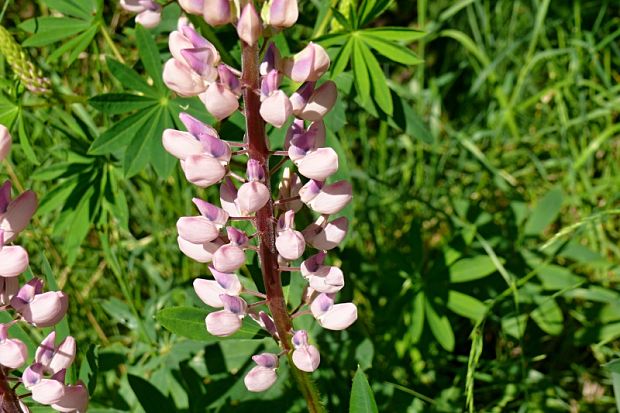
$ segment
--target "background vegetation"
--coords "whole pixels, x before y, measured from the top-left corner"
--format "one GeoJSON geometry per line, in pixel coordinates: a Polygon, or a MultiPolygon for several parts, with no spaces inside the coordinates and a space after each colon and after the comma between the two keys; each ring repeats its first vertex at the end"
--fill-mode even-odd
{"type": "MultiPolygon", "coordinates": [[[[304,1],[299,26],[277,40],[282,48],[294,51],[310,39],[321,41],[333,57],[332,72],[342,96],[328,123],[355,191],[350,237],[338,256],[348,280],[342,299],[352,299],[360,308],[360,319],[348,332],[319,334],[323,365],[314,376],[331,412],[348,411],[352,378],[359,364],[375,392],[379,412],[609,412],[615,408],[610,372],[601,366],[617,358],[620,348],[620,138],[620,4],[614,0],[333,1],[334,12],[326,1],[304,1]],[[377,44],[361,28],[399,26],[424,30],[424,37],[392,34],[377,44]]],[[[160,146],[161,130],[174,124],[181,106],[210,120],[198,101],[174,98],[160,83],[162,59],[167,57],[167,33],[174,29],[180,11],[175,3],[165,7],[163,24],[151,31],[135,28],[132,16],[122,12],[114,0],[5,0],[2,22],[51,81],[53,92],[44,96],[27,93],[5,60],[0,61],[0,122],[9,125],[17,141],[8,172],[24,187],[33,187],[43,200],[32,229],[23,236],[35,274],[51,272],[72,298],[68,322],[82,353],[80,375],[94,392],[91,412],[304,411],[303,401],[286,378],[264,395],[247,394],[241,382],[251,354],[268,343],[262,340],[196,342],[167,332],[154,316],[163,308],[178,305],[201,306],[191,290],[191,279],[205,271],[178,252],[174,226],[178,216],[190,214],[193,190],[160,146]]],[[[229,28],[214,31],[202,24],[203,33],[230,52],[222,57],[233,64],[240,53],[229,28]]],[[[239,139],[239,118],[220,124],[221,135],[239,139]]]]}

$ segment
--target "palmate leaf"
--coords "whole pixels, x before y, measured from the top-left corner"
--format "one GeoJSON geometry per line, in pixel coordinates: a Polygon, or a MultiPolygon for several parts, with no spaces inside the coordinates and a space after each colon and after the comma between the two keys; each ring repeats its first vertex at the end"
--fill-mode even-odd
{"type": "Polygon", "coordinates": [[[358,366],[358,368],[353,380],[350,402],[349,413],[378,413],[378,409],[373,392],[361,367],[358,366]]]}

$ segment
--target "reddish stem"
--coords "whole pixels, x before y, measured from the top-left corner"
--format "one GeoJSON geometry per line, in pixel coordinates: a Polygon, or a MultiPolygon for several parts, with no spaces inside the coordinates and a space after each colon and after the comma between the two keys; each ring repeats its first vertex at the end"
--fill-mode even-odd
{"type": "Polygon", "coordinates": [[[7,372],[4,368],[0,366],[0,412],[5,413],[22,413],[22,411],[19,404],[19,400],[13,389],[11,387],[7,376],[7,372]]]}

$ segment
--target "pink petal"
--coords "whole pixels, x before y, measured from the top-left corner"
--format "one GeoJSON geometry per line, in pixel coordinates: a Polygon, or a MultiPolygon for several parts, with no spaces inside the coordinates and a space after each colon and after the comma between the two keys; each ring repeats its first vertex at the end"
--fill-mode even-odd
{"type": "MultiPolygon", "coordinates": [[[[286,167],[283,171],[283,175],[279,185],[279,200],[292,198],[300,194],[300,190],[303,185],[298,175],[292,172],[290,168],[286,167]]],[[[296,200],[295,201],[291,201],[281,204],[282,208],[298,212],[303,206],[303,202],[296,200]]]]}
{"type": "Polygon", "coordinates": [[[179,4],[180,6],[186,13],[193,14],[201,15],[203,12],[204,4],[204,0],[179,0],[179,4]]]}
{"type": "Polygon", "coordinates": [[[262,392],[268,389],[277,381],[277,377],[276,373],[274,369],[260,366],[256,366],[250,370],[244,379],[244,383],[247,389],[252,392],[262,392]]]}
{"type": "Polygon", "coordinates": [[[310,153],[296,162],[300,174],[308,178],[320,181],[324,181],[338,170],[339,165],[338,160],[338,156],[334,149],[327,147],[325,148],[320,148],[310,153]]]}
{"type": "Polygon", "coordinates": [[[200,244],[195,244],[188,241],[184,239],[179,236],[177,240],[179,248],[185,255],[194,260],[201,263],[207,263],[212,261],[213,255],[218,248],[223,244],[218,238],[213,242],[208,242],[200,244]]]}
{"type": "Polygon", "coordinates": [[[224,305],[220,299],[220,295],[226,293],[226,290],[219,285],[217,281],[213,280],[207,280],[198,278],[194,280],[193,285],[195,291],[199,298],[206,304],[212,307],[218,308],[222,308],[224,305]]]}
{"type": "Polygon", "coordinates": [[[64,369],[68,369],[73,362],[75,358],[76,352],[76,342],[74,338],[68,335],[55,350],[52,358],[48,366],[54,374],[59,372],[64,369]]]}
{"type": "Polygon", "coordinates": [[[213,255],[213,264],[214,268],[221,272],[232,273],[239,269],[245,262],[246,257],[242,249],[235,245],[227,244],[220,247],[213,255]]]}
{"type": "Polygon", "coordinates": [[[303,255],[305,248],[305,241],[301,232],[289,229],[279,233],[276,238],[276,248],[281,256],[287,260],[295,260],[303,255]]]}
{"type": "Polygon", "coordinates": [[[328,311],[316,319],[322,327],[331,330],[343,330],[347,328],[357,320],[357,307],[352,303],[344,303],[340,304],[336,304],[328,311]]]}
{"type": "Polygon", "coordinates": [[[32,399],[42,404],[48,405],[56,403],[60,401],[64,395],[65,388],[64,384],[56,380],[52,379],[42,379],[39,383],[29,388],[29,389],[32,394],[32,399]]]}
{"type": "Polygon", "coordinates": [[[307,203],[312,210],[321,214],[334,214],[339,212],[352,200],[352,188],[349,182],[345,181],[340,181],[333,184],[329,185],[323,187],[317,196],[307,203]]]}
{"type": "Polygon", "coordinates": [[[262,353],[257,355],[252,356],[252,360],[259,366],[268,368],[273,369],[278,368],[279,360],[277,355],[273,353],[262,353]]]}
{"type": "Polygon", "coordinates": [[[164,64],[163,79],[167,87],[182,96],[195,96],[200,94],[206,90],[205,84],[200,77],[196,74],[185,64],[175,59],[170,59],[164,64]]]}
{"type": "Polygon", "coordinates": [[[29,263],[29,259],[27,251],[20,246],[6,246],[0,249],[0,277],[16,277],[25,271],[28,267],[29,263]]]}
{"type": "Polygon", "coordinates": [[[26,345],[21,340],[15,339],[4,339],[0,344],[0,365],[1,365],[10,369],[16,369],[22,366],[26,361],[28,357],[28,351],[26,345]]]}
{"type": "Polygon", "coordinates": [[[213,222],[203,216],[193,216],[191,217],[181,217],[177,222],[177,229],[179,236],[188,241],[195,244],[200,244],[213,241],[219,236],[219,230],[213,222]]]}
{"type": "Polygon", "coordinates": [[[281,128],[286,122],[292,113],[292,106],[288,97],[282,90],[277,90],[271,94],[268,98],[263,101],[260,108],[260,114],[263,119],[277,128],[281,128]]]}
{"type": "Polygon", "coordinates": [[[140,0],[120,0],[120,6],[125,10],[133,13],[137,13],[141,12],[146,8],[142,5],[140,0]]]}
{"type": "Polygon", "coordinates": [[[204,0],[203,17],[207,23],[213,26],[217,26],[229,23],[232,19],[229,0],[204,0]]]}
{"type": "Polygon", "coordinates": [[[239,38],[249,45],[252,46],[257,42],[262,33],[262,24],[252,2],[248,2],[243,9],[239,18],[237,25],[237,31],[239,38]]]}
{"type": "Polygon", "coordinates": [[[29,223],[38,205],[37,198],[34,192],[30,191],[26,191],[9,203],[7,210],[3,215],[0,215],[0,230],[4,231],[4,242],[7,243],[11,242],[29,223]]]}
{"type": "Polygon", "coordinates": [[[10,151],[11,147],[12,139],[8,129],[3,125],[0,124],[0,162],[7,157],[10,151]]]}
{"type": "Polygon", "coordinates": [[[326,81],[317,89],[316,89],[303,108],[294,112],[295,115],[302,119],[310,121],[320,121],[333,107],[337,98],[337,89],[335,83],[332,81],[326,81]]]}
{"type": "Polygon", "coordinates": [[[192,201],[196,206],[202,215],[204,217],[218,226],[222,226],[226,224],[229,218],[229,214],[225,210],[221,209],[210,203],[205,201],[198,198],[193,198],[192,201]]]}
{"type": "Polygon", "coordinates": [[[181,162],[181,166],[188,181],[193,184],[200,187],[205,188],[219,182],[226,174],[226,170],[219,160],[207,155],[191,155],[181,162]]]}
{"type": "Polygon", "coordinates": [[[218,83],[211,83],[204,93],[200,94],[200,100],[204,103],[206,108],[213,116],[219,120],[225,119],[234,113],[239,107],[238,97],[228,88],[218,83]]]}
{"type": "Polygon", "coordinates": [[[53,291],[35,295],[35,297],[31,302],[17,310],[26,321],[38,327],[49,327],[58,323],[64,316],[68,307],[68,298],[64,293],[56,291],[53,291]]]}
{"type": "Polygon", "coordinates": [[[64,394],[62,398],[50,406],[57,411],[67,413],[71,412],[74,413],[86,413],[89,400],[88,388],[81,383],[74,385],[66,385],[64,389],[64,394]]]}
{"type": "Polygon", "coordinates": [[[311,345],[305,345],[307,346],[302,346],[294,350],[292,354],[292,358],[293,362],[297,368],[303,371],[307,372],[311,372],[315,371],[318,367],[320,363],[320,354],[316,347],[311,345]]]}
{"type": "Polygon", "coordinates": [[[172,129],[166,129],[163,134],[162,140],[164,148],[172,155],[178,159],[183,160],[192,155],[200,155],[203,151],[203,146],[190,132],[184,132],[172,129]]]}
{"type": "Polygon", "coordinates": [[[333,266],[322,266],[320,270],[307,276],[309,282],[309,286],[315,290],[322,293],[335,293],[341,290],[344,286],[344,275],[340,268],[333,266]]]}
{"type": "Polygon", "coordinates": [[[313,247],[320,250],[327,250],[332,249],[339,245],[345,238],[348,230],[348,219],[345,217],[341,217],[329,223],[323,228],[316,224],[311,224],[302,232],[307,243],[313,247]]]}
{"type": "Polygon", "coordinates": [[[234,184],[231,179],[226,177],[220,186],[220,203],[223,209],[231,216],[241,216],[237,200],[238,198],[237,194],[237,190],[234,184]]]}
{"type": "Polygon", "coordinates": [[[172,31],[169,36],[168,41],[169,49],[174,59],[180,62],[185,62],[185,59],[182,54],[181,51],[185,49],[191,49],[195,47],[190,40],[179,31],[172,31]]]}
{"type": "Polygon", "coordinates": [[[140,24],[146,28],[153,28],[159,25],[161,18],[161,7],[157,10],[153,11],[148,9],[143,11],[136,16],[136,22],[140,24]]]}
{"type": "Polygon", "coordinates": [[[292,60],[288,60],[285,65],[284,71],[290,78],[296,82],[317,81],[328,69],[330,65],[330,59],[326,52],[320,45],[310,42],[303,50],[296,54],[292,60]]]}
{"type": "Polygon", "coordinates": [[[241,185],[242,186],[238,189],[237,202],[242,213],[251,213],[260,210],[269,200],[271,195],[267,187],[263,183],[254,181],[256,182],[247,182],[241,185]]]}
{"type": "Polygon", "coordinates": [[[208,314],[205,320],[207,330],[210,334],[221,337],[230,336],[239,330],[242,325],[242,320],[237,315],[225,310],[213,312],[208,314]]]}
{"type": "Polygon", "coordinates": [[[298,9],[297,0],[271,0],[268,11],[268,17],[266,23],[275,27],[281,28],[290,27],[294,25],[298,18],[298,9]]]}

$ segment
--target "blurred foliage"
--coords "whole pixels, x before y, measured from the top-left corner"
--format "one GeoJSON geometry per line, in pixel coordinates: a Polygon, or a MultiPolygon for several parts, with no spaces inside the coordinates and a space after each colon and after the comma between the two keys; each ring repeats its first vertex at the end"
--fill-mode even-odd
{"type": "MultiPolygon", "coordinates": [[[[348,278],[341,299],[358,303],[360,319],[349,331],[339,333],[312,331],[323,356],[320,370],[313,375],[331,412],[340,412],[358,406],[385,412],[608,412],[614,408],[611,373],[602,367],[620,354],[620,146],[618,118],[620,107],[620,5],[614,0],[331,1],[301,1],[300,24],[274,40],[286,54],[312,39],[322,43],[333,58],[332,73],[342,95],[327,121],[346,176],[352,177],[355,189],[351,233],[337,260],[348,278]],[[366,376],[376,395],[370,396],[366,376]]],[[[191,197],[197,195],[159,144],[162,129],[176,123],[176,114],[182,106],[209,120],[201,104],[176,98],[160,85],[161,61],[168,56],[166,34],[175,28],[180,11],[174,2],[165,7],[162,25],[149,31],[134,26],[133,17],[121,11],[115,1],[41,0],[6,0],[1,21],[51,81],[52,94],[37,95],[27,92],[4,59],[0,61],[0,122],[10,125],[17,142],[7,169],[18,186],[32,187],[43,198],[35,221],[37,230],[24,233],[24,243],[32,253],[33,273],[51,276],[72,296],[68,327],[80,344],[80,371],[76,373],[94,391],[91,412],[109,412],[304,411],[304,405],[283,366],[277,386],[265,394],[249,394],[241,383],[252,353],[275,345],[264,339],[204,343],[169,334],[161,325],[171,321],[154,315],[165,307],[202,306],[192,292],[191,280],[205,270],[178,253],[174,225],[178,216],[192,214],[191,197]]],[[[230,27],[214,30],[201,23],[202,33],[222,49],[225,62],[236,65],[240,54],[230,27]]],[[[242,139],[238,116],[218,126],[224,137],[242,139]]],[[[301,286],[293,276],[287,289],[293,301],[301,286]]],[[[244,273],[247,284],[257,272],[256,261],[244,273]]],[[[199,190],[198,197],[213,198],[214,192],[199,190]]],[[[282,132],[273,131],[272,141],[282,140],[282,132]]]]}

